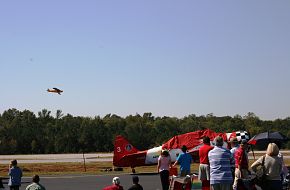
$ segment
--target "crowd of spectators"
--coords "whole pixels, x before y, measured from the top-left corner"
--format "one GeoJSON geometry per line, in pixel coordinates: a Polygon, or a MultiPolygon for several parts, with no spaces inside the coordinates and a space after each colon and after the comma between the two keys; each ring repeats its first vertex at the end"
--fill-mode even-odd
{"type": "MultiPolygon", "coordinates": [[[[269,143],[266,154],[257,159],[250,167],[249,164],[248,154],[249,150],[249,146],[246,139],[238,141],[236,137],[231,138],[229,144],[228,148],[222,137],[219,136],[215,138],[212,145],[209,137],[205,136],[203,139],[203,144],[199,149],[199,173],[198,178],[201,182],[202,186],[202,190],[256,190],[256,185],[251,182],[260,165],[265,167],[264,173],[266,176],[266,182],[259,187],[263,190],[282,190],[282,185],[283,169],[285,165],[283,161],[283,157],[279,150],[278,144],[273,143],[269,143]],[[249,182],[246,186],[245,181],[249,182]]],[[[192,161],[192,157],[187,151],[186,146],[182,146],[182,153],[177,158],[173,165],[171,165],[171,159],[168,150],[163,150],[158,159],[157,171],[159,172],[163,190],[169,190],[169,178],[170,168],[174,168],[178,164],[180,164],[180,171],[179,176],[184,177],[191,174],[190,167],[192,161]]],[[[120,181],[114,182],[115,177],[113,180],[113,185],[103,189],[104,190],[117,190],[124,189],[120,185],[120,181]]],[[[139,180],[133,178],[133,186],[128,190],[143,190],[142,186],[138,185],[139,180]]]]}
{"type": "MultiPolygon", "coordinates": [[[[22,173],[22,171],[20,167],[18,167],[17,162],[17,160],[12,160],[9,165],[8,172],[9,177],[8,186],[10,190],[19,190],[21,185],[22,173]]],[[[34,175],[32,178],[32,183],[28,185],[25,189],[28,190],[45,190],[45,188],[43,185],[38,182],[40,182],[40,178],[38,175],[34,175]]],[[[1,180],[1,185],[0,189],[5,189],[1,180]]]]}

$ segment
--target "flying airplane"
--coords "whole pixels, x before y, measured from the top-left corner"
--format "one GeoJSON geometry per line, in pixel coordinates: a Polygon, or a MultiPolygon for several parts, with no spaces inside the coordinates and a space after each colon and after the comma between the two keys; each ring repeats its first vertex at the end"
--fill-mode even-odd
{"type": "Polygon", "coordinates": [[[63,91],[57,88],[52,88],[54,89],[47,89],[48,92],[57,93],[58,93],[60,96],[63,91]]]}
{"type": "Polygon", "coordinates": [[[188,152],[192,155],[194,162],[199,162],[198,152],[199,148],[203,145],[202,140],[203,136],[208,136],[211,140],[211,144],[213,144],[213,141],[216,136],[220,136],[225,140],[224,147],[228,147],[227,143],[232,137],[236,137],[239,141],[243,139],[249,140],[249,134],[245,131],[238,131],[230,133],[216,133],[210,130],[211,129],[206,129],[175,136],[160,146],[156,147],[146,150],[141,151],[136,148],[125,138],[119,135],[115,139],[114,146],[113,165],[117,167],[131,167],[134,174],[135,172],[135,167],[140,166],[153,165],[157,164],[159,155],[163,149],[168,149],[171,157],[171,161],[175,162],[178,156],[182,152],[180,148],[184,145],[188,148],[188,152]]]}

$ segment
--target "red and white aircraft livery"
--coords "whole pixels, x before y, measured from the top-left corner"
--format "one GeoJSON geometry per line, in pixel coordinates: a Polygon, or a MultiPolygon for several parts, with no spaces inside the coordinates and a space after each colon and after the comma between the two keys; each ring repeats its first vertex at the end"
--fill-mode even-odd
{"type": "Polygon", "coordinates": [[[113,165],[117,167],[129,167],[133,168],[139,166],[152,165],[157,164],[158,158],[160,154],[162,149],[166,149],[169,150],[172,162],[175,162],[178,156],[182,152],[181,148],[184,144],[188,148],[188,152],[192,155],[194,161],[198,162],[199,160],[198,155],[198,151],[199,147],[203,145],[202,140],[203,136],[208,136],[212,142],[216,136],[222,136],[225,142],[224,146],[227,147],[227,142],[233,137],[237,137],[238,141],[244,139],[249,140],[249,134],[245,131],[240,131],[229,133],[216,133],[208,129],[206,129],[175,136],[166,142],[161,146],[142,151],[140,151],[130,144],[127,139],[121,136],[116,136],[114,147],[113,165]]]}

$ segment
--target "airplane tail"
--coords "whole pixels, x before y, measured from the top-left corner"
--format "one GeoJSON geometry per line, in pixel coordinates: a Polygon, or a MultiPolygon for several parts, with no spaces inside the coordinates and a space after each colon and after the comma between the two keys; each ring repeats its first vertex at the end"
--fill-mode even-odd
{"type": "Polygon", "coordinates": [[[119,135],[115,137],[114,148],[113,165],[115,166],[119,166],[120,164],[120,160],[125,156],[129,154],[132,154],[137,152],[140,151],[129,143],[127,139],[120,135],[119,135]]]}

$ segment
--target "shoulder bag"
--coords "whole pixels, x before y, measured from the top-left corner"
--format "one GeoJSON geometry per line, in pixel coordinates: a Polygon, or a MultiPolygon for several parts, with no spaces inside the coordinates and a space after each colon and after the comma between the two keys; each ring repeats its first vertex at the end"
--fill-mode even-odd
{"type": "Polygon", "coordinates": [[[256,184],[261,187],[265,184],[266,179],[265,168],[264,164],[265,162],[265,155],[264,155],[262,160],[262,164],[256,172],[255,184],[256,184]]]}

